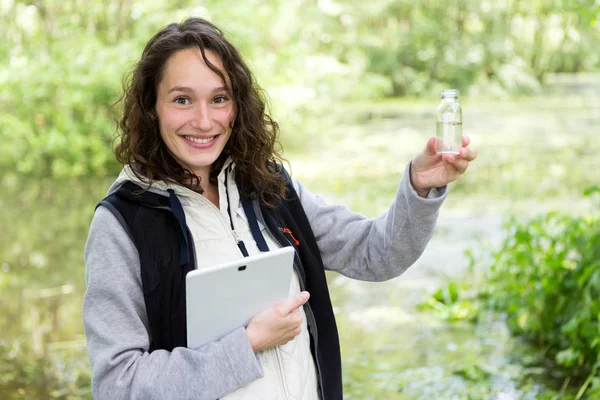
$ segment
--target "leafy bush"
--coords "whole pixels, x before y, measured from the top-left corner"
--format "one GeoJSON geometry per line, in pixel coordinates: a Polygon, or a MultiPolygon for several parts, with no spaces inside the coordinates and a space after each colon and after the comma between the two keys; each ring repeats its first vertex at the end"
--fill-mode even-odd
{"type": "MultiPolygon", "coordinates": [[[[487,278],[488,282],[478,294],[483,306],[505,314],[507,323],[513,333],[523,337],[541,349],[554,366],[567,370],[572,377],[581,384],[578,399],[583,395],[600,395],[600,215],[596,214],[580,217],[575,217],[555,212],[551,212],[526,222],[520,222],[513,218],[506,224],[507,236],[499,248],[493,252],[487,278]]],[[[447,288],[443,288],[425,303],[441,312],[443,317],[454,319],[462,315],[450,312],[456,309],[478,310],[476,305],[469,305],[468,294],[464,288],[452,283],[447,288]]],[[[600,193],[600,186],[586,190],[586,195],[600,193]]],[[[467,319],[474,319],[473,314],[467,313],[467,319]]],[[[472,265],[477,260],[471,257],[472,265]]]]}
{"type": "Polygon", "coordinates": [[[552,212],[522,224],[514,219],[507,224],[508,235],[500,249],[493,254],[494,261],[490,271],[490,282],[485,292],[490,304],[495,308],[508,311],[510,325],[514,331],[527,336],[542,346],[552,346],[558,351],[557,360],[560,364],[568,367],[575,366],[591,368],[598,361],[600,340],[600,328],[598,317],[600,310],[600,220],[596,217],[573,217],[552,212]]]}

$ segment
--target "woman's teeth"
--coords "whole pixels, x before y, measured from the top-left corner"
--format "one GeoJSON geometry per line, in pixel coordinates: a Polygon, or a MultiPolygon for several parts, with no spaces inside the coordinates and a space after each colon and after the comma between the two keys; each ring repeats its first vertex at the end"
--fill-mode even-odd
{"type": "Polygon", "coordinates": [[[198,138],[186,136],[185,139],[196,143],[203,144],[207,143],[213,140],[216,136],[215,136],[208,138],[198,138]]]}

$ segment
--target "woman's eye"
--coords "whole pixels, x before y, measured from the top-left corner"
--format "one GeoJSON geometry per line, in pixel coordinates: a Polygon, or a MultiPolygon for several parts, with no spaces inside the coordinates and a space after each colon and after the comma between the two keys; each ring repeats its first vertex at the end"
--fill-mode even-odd
{"type": "Polygon", "coordinates": [[[175,99],[174,98],[174,102],[181,105],[188,105],[189,103],[190,102],[188,98],[183,97],[179,97],[175,99]]]}
{"type": "Polygon", "coordinates": [[[227,97],[223,96],[217,96],[213,101],[218,104],[225,103],[228,99],[227,97]]]}

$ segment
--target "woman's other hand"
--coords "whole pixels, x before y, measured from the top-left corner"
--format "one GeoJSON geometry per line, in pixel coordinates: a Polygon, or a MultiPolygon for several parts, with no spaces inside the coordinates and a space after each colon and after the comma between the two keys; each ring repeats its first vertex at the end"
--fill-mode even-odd
{"type": "Polygon", "coordinates": [[[462,136],[462,146],[458,155],[436,153],[436,137],[430,138],[424,150],[412,160],[410,174],[411,184],[419,196],[426,197],[430,189],[444,186],[454,181],[467,170],[469,163],[477,158],[477,153],[475,149],[467,148],[470,143],[470,139],[466,136],[462,136]]]}
{"type": "Polygon", "coordinates": [[[257,314],[251,319],[246,329],[246,331],[254,352],[260,351],[264,349],[285,344],[295,338],[301,331],[301,327],[303,319],[299,309],[307,302],[310,296],[308,292],[302,292],[275,306],[257,314]]]}

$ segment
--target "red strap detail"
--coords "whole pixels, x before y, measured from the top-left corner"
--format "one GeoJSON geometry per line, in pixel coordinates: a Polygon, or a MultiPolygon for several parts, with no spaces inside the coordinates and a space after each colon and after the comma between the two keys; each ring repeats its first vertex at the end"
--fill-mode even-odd
{"type": "Polygon", "coordinates": [[[300,242],[295,238],[289,228],[284,228],[281,230],[285,233],[289,234],[289,235],[292,239],[296,247],[300,245],[300,242]]]}

